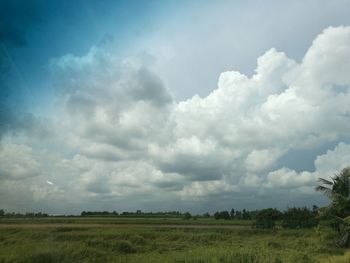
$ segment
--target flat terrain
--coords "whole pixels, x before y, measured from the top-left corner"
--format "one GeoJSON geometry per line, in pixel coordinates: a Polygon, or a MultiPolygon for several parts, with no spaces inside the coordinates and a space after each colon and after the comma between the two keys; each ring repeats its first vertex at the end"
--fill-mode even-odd
{"type": "Polygon", "coordinates": [[[321,234],[313,229],[300,230],[260,230],[252,228],[252,222],[233,220],[228,221],[209,219],[187,220],[175,218],[158,219],[142,218],[64,218],[22,219],[0,219],[0,262],[125,262],[189,262],[193,263],[212,262],[315,262],[350,262],[350,254],[347,250],[334,247],[334,240],[337,234],[325,226],[321,226],[321,234]]]}

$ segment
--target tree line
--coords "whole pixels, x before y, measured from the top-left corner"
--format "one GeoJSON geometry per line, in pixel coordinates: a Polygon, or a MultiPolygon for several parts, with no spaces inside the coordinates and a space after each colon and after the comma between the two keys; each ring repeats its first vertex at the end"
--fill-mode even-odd
{"type": "MultiPolygon", "coordinates": [[[[219,211],[212,214],[206,213],[199,215],[193,215],[188,212],[173,211],[155,212],[143,212],[140,210],[133,212],[123,212],[119,213],[116,211],[108,212],[110,211],[84,211],[79,215],[69,215],[70,218],[71,216],[78,217],[154,217],[165,218],[163,217],[172,218],[194,219],[199,218],[214,218],[217,220],[223,219],[224,220],[255,220],[268,211],[270,211],[271,217],[277,220],[282,220],[284,214],[290,214],[293,210],[295,214],[299,211],[304,211],[304,217],[306,213],[316,215],[317,206],[314,206],[312,211],[307,208],[293,208],[286,211],[282,212],[276,209],[271,208],[259,210],[255,210],[251,211],[244,209],[242,211],[233,209],[230,210],[230,212],[226,211],[219,211]]],[[[11,218],[34,218],[51,217],[58,216],[60,217],[65,215],[49,215],[49,214],[40,212],[36,213],[31,212],[23,213],[17,213],[11,212],[5,213],[4,209],[0,209],[0,217],[11,218]]]]}
{"type": "Polygon", "coordinates": [[[38,218],[47,217],[51,216],[49,214],[40,212],[36,213],[31,212],[23,213],[7,212],[7,213],[2,209],[0,209],[0,217],[9,218],[38,218]]]}
{"type": "Polygon", "coordinates": [[[295,207],[289,208],[285,211],[281,211],[275,208],[270,208],[258,210],[250,211],[244,209],[241,211],[235,211],[233,208],[230,212],[226,211],[222,211],[214,213],[214,218],[218,220],[222,219],[225,220],[254,220],[255,227],[260,228],[274,228],[276,224],[276,221],[282,221],[282,226],[286,228],[308,228],[315,227],[318,223],[318,207],[314,205],[312,209],[305,207],[295,207]]]}
{"type": "Polygon", "coordinates": [[[79,214],[83,217],[104,216],[109,216],[130,217],[179,217],[184,216],[185,213],[183,213],[179,211],[167,211],[161,212],[163,211],[153,212],[144,212],[140,210],[136,210],[138,211],[132,212],[127,211],[119,213],[116,211],[111,212],[107,211],[101,211],[103,212],[97,211],[84,211],[79,214]]]}

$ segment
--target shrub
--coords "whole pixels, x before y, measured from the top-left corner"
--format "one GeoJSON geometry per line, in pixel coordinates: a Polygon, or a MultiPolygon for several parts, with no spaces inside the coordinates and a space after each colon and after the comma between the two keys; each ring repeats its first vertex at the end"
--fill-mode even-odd
{"type": "Polygon", "coordinates": [[[259,211],[258,212],[256,216],[255,226],[258,228],[269,229],[270,229],[274,228],[276,219],[277,220],[282,219],[283,215],[280,211],[276,209],[269,208],[267,209],[263,209],[259,211]]]}
{"type": "Polygon", "coordinates": [[[284,217],[282,225],[286,228],[294,228],[292,229],[299,228],[311,228],[317,226],[318,222],[319,221],[315,218],[315,214],[310,210],[305,207],[301,208],[297,208],[293,207],[295,208],[288,208],[288,210],[284,212],[284,217]]]}
{"type": "Polygon", "coordinates": [[[184,219],[187,220],[191,219],[192,216],[191,215],[189,212],[186,212],[184,215],[184,219]]]}
{"type": "Polygon", "coordinates": [[[214,216],[216,220],[220,219],[224,219],[227,220],[231,219],[230,215],[228,211],[222,211],[220,212],[216,212],[214,215],[214,216]]]}

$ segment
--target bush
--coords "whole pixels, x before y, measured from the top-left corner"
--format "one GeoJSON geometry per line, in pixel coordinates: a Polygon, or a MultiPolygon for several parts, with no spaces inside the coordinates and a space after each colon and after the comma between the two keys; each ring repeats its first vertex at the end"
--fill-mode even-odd
{"type": "Polygon", "coordinates": [[[293,228],[291,229],[300,228],[311,228],[317,226],[318,222],[318,221],[315,216],[315,213],[305,207],[301,208],[297,208],[293,207],[295,208],[290,208],[284,213],[284,217],[283,221],[282,226],[286,228],[293,228]]]}
{"type": "Polygon", "coordinates": [[[231,219],[230,215],[228,211],[222,211],[220,212],[216,212],[214,215],[214,216],[216,220],[220,219],[224,219],[227,220],[231,219]]]}
{"type": "Polygon", "coordinates": [[[189,212],[186,212],[184,215],[184,219],[187,220],[191,219],[192,216],[191,215],[189,212]]]}
{"type": "Polygon", "coordinates": [[[277,220],[279,220],[283,218],[283,215],[279,210],[275,209],[270,208],[266,209],[259,210],[256,216],[255,226],[258,228],[269,229],[270,229],[274,228],[276,219],[277,220]]]}

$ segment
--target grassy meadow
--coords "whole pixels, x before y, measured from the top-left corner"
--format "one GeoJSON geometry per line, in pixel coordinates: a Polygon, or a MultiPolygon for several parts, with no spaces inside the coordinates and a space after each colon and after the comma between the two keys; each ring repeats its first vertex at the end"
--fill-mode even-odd
{"type": "Polygon", "coordinates": [[[0,219],[0,262],[97,262],[189,262],[193,263],[216,262],[319,262],[350,262],[350,253],[345,249],[337,248],[334,244],[337,234],[326,226],[321,226],[319,232],[314,229],[303,229],[289,230],[285,229],[265,230],[253,229],[251,221],[202,219],[194,220],[187,220],[172,218],[163,219],[127,218],[45,218],[41,219],[0,219]]]}

